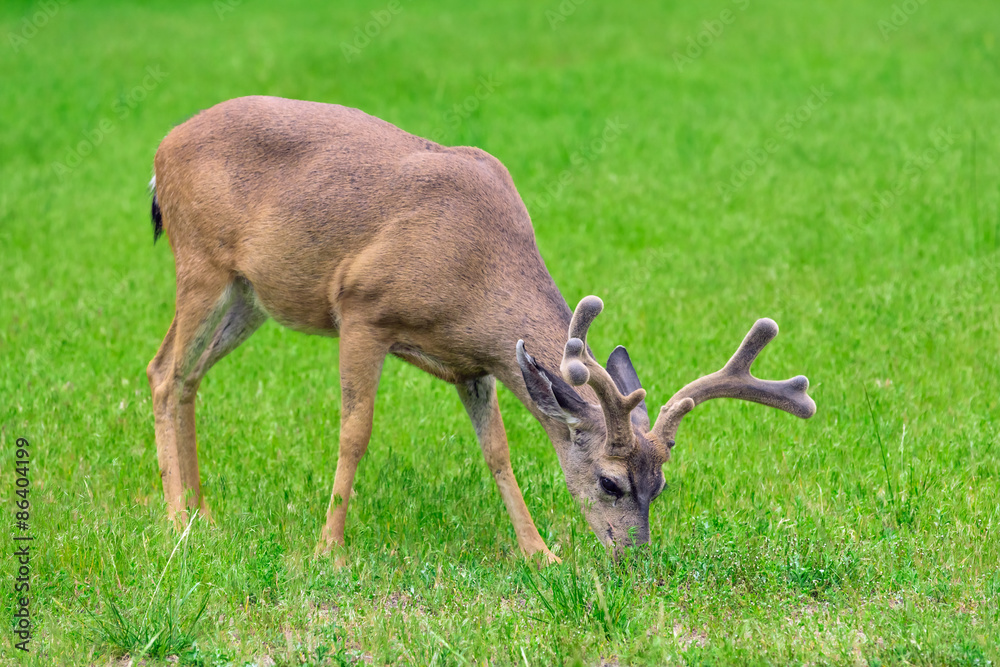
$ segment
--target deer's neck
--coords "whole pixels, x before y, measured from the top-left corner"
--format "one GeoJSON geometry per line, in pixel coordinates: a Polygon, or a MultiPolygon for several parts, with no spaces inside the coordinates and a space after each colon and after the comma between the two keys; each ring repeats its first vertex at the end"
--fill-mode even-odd
{"type": "MultiPolygon", "coordinates": [[[[565,447],[569,446],[569,434],[565,424],[542,413],[528,394],[516,356],[516,344],[518,339],[524,339],[526,351],[550,374],[558,374],[572,313],[562,296],[553,286],[553,294],[546,295],[547,298],[537,300],[521,313],[522,317],[516,326],[512,326],[503,343],[503,350],[493,374],[529,409],[546,431],[561,458],[565,447]]],[[[581,387],[576,389],[585,400],[593,402],[595,398],[588,387],[581,387]]]]}

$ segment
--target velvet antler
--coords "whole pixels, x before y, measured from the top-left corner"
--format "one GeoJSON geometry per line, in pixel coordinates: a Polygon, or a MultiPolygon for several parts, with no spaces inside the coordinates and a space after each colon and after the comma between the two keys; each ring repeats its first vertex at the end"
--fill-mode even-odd
{"type": "Polygon", "coordinates": [[[608,456],[625,457],[637,443],[631,426],[630,413],[645,398],[645,391],[640,388],[626,396],[620,393],[614,381],[605,368],[596,361],[587,348],[586,337],[590,325],[603,308],[603,302],[597,296],[587,296],[580,301],[575,310],[570,325],[560,370],[563,377],[570,385],[578,386],[589,384],[597,395],[604,413],[607,432],[605,447],[608,456]]]}
{"type": "Polygon", "coordinates": [[[762,380],[751,376],[750,367],[760,352],[778,333],[778,326],[772,319],[762,318],[756,322],[734,355],[721,370],[693,381],[680,390],[663,406],[651,431],[663,449],[661,456],[666,459],[667,452],[674,444],[677,430],[683,417],[698,404],[714,398],[735,398],[754,402],[780,409],[802,418],[810,418],[816,411],[815,402],[807,394],[809,383],[805,376],[800,375],[785,381],[762,380]]]}

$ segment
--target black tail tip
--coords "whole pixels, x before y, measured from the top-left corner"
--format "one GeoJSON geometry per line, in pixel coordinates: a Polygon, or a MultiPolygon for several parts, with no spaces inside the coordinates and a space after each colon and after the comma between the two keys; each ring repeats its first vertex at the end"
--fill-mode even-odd
{"type": "Polygon", "coordinates": [[[154,245],[163,233],[162,215],[155,192],[154,192],[152,200],[151,211],[151,216],[153,229],[154,245]]]}

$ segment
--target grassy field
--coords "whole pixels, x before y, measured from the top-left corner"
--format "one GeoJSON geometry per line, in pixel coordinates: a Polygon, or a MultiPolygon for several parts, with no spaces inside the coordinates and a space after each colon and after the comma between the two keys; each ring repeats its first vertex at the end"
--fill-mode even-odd
{"type": "Polygon", "coordinates": [[[0,524],[5,540],[0,561],[1,664],[106,665],[147,653],[146,664],[238,665],[855,664],[986,665],[1000,661],[1000,277],[1000,15],[989,2],[713,0],[707,3],[494,2],[159,2],[5,1],[0,8],[0,524]],[[721,400],[695,410],[681,428],[665,491],[652,508],[652,546],[611,562],[574,507],[544,431],[507,391],[501,397],[516,472],[539,530],[564,563],[538,572],[522,563],[508,519],[454,389],[392,359],[384,369],[371,448],[361,465],[347,531],[352,562],[342,570],[313,553],[332,485],[340,421],[336,342],[288,331],[271,322],[207,376],[198,400],[202,480],[217,523],[194,522],[184,540],[165,523],[145,369],[173,317],[174,277],[169,247],[151,244],[146,187],[156,146],[172,126],[219,101],[248,93],[348,104],[446,144],[480,146],[507,164],[532,216],[543,256],[568,302],[596,293],[608,304],[590,340],[599,356],[625,343],[656,406],[690,378],[719,368],[757,316],[776,318],[783,331],[754,368],[764,378],[808,374],[819,411],[809,422],[754,405],[721,400]],[[30,439],[33,640],[27,655],[14,648],[15,440],[30,439]]]}

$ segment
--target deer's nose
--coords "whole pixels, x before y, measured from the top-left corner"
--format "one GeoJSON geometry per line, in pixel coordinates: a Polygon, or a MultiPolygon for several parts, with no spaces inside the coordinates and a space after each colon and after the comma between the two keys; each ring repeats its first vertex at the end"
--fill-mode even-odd
{"type": "Polygon", "coordinates": [[[631,538],[628,533],[613,537],[611,529],[608,530],[608,544],[613,547],[613,555],[616,559],[620,557],[626,548],[641,546],[649,543],[649,531],[647,527],[645,530],[634,530],[631,538]]]}

